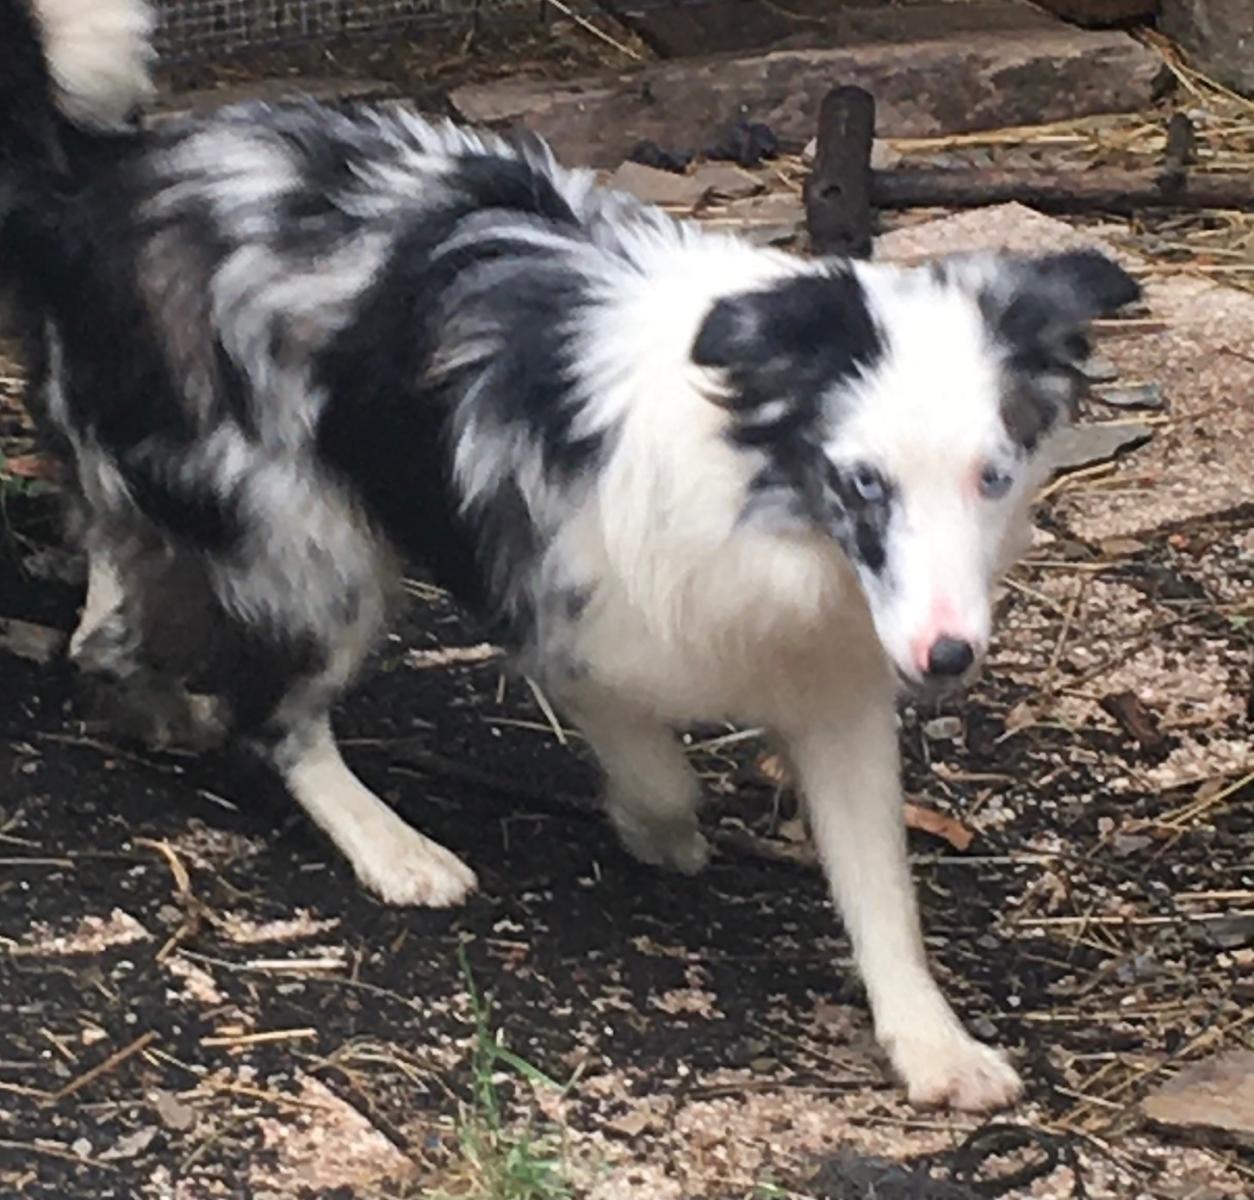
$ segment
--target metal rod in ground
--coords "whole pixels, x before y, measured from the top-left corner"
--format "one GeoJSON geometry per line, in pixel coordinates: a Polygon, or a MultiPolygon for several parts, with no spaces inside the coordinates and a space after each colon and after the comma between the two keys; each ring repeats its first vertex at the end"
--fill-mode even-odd
{"type": "Polygon", "coordinates": [[[863,88],[844,86],[831,90],[823,100],[820,111],[814,166],[803,188],[811,248],[817,254],[836,254],[859,258],[870,257],[874,217],[871,205],[871,157],[875,120],[875,99],[863,88]]]}

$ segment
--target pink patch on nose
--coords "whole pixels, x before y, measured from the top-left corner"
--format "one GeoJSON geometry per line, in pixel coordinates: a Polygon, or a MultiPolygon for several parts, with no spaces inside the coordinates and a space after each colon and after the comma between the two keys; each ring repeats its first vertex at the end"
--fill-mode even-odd
{"type": "Polygon", "coordinates": [[[958,623],[958,616],[956,608],[948,597],[941,597],[934,601],[930,617],[931,624],[937,628],[947,630],[955,628],[958,623]]]}
{"type": "Polygon", "coordinates": [[[929,674],[932,648],[938,640],[945,637],[970,642],[970,638],[959,632],[960,624],[955,607],[947,597],[935,599],[927,621],[922,630],[909,642],[912,662],[921,675],[929,674]]]}
{"type": "Polygon", "coordinates": [[[931,633],[914,639],[911,643],[911,657],[913,664],[920,675],[926,675],[928,672],[932,645],[936,639],[931,633]]]}

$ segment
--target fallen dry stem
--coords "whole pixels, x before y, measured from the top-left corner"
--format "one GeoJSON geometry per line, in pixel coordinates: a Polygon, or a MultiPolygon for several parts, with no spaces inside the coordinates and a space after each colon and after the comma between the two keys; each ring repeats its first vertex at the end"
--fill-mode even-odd
{"type": "Polygon", "coordinates": [[[133,1056],[142,1052],[159,1038],[157,1031],[148,1031],[63,1087],[49,1096],[48,1103],[55,1104],[78,1092],[93,1082],[114,1070],[133,1056]]]}
{"type": "Polygon", "coordinates": [[[207,1036],[200,1039],[199,1045],[209,1048],[243,1048],[256,1045],[309,1039],[318,1037],[318,1030],[311,1028],[265,1031],[256,1033],[224,1036],[207,1036]]]}

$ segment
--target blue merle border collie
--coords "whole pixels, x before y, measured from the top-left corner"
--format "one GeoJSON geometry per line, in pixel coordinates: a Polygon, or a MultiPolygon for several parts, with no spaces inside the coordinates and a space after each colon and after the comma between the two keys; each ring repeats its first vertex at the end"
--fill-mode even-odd
{"type": "Polygon", "coordinates": [[[698,785],[671,729],[697,720],[728,719],[769,727],[781,738],[803,788],[814,835],[868,991],[878,1036],[915,1102],[981,1110],[1013,1101],[1021,1083],[1001,1054],[966,1034],[927,968],[904,850],[894,692],[958,684],[974,672],[989,641],[991,584],[1023,546],[1029,500],[1048,469],[1048,443],[1078,394],[1087,322],[1137,297],[1135,282],[1096,252],[1025,258],[967,256],[912,268],[795,258],[678,221],[556,164],[546,146],[427,122],[405,111],[252,104],[142,132],[129,122],[148,89],[150,14],[141,0],[0,0],[0,256],[32,322],[33,403],[65,448],[91,581],[72,652],[79,665],[143,700],[155,723],[210,738],[223,723],[264,755],[373,893],[392,904],[457,905],[476,885],[470,868],[392,813],[342,762],[327,715],[381,631],[402,562],[419,559],[470,608],[494,620],[505,644],[578,725],[606,771],[609,816],[627,849],[644,862],[696,873],[709,857],[697,820],[698,785]]]}

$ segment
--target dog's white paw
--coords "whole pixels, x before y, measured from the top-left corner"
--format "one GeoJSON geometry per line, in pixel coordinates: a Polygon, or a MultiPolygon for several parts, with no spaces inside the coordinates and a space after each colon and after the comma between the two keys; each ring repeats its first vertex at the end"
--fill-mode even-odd
{"type": "Polygon", "coordinates": [[[884,1041],[893,1065],[905,1085],[910,1103],[921,1108],[945,1107],[959,1111],[986,1112],[1012,1105],[1022,1094],[1024,1085],[1001,1051],[977,1041],[958,1027],[931,1034],[924,1032],[899,1035],[884,1041]]]}
{"type": "Polygon", "coordinates": [[[670,844],[668,853],[664,857],[660,865],[686,875],[695,875],[703,871],[710,861],[711,849],[709,842],[699,831],[692,831],[686,837],[676,840],[670,844]]]}
{"type": "Polygon", "coordinates": [[[406,825],[388,830],[386,835],[371,843],[366,851],[354,857],[353,865],[361,884],[390,905],[442,908],[459,906],[477,887],[476,875],[456,855],[406,825]]]}
{"type": "Polygon", "coordinates": [[[692,876],[702,871],[709,862],[711,851],[709,843],[699,830],[694,819],[670,822],[652,822],[642,819],[633,812],[621,808],[611,807],[611,820],[623,846],[638,861],[692,876]]]}
{"type": "Polygon", "coordinates": [[[77,665],[82,666],[84,647],[99,623],[88,626],[85,621],[81,621],[72,633],[68,643],[68,659],[77,665]]]}
{"type": "Polygon", "coordinates": [[[199,693],[186,693],[188,723],[186,735],[190,748],[201,751],[217,748],[228,738],[229,726],[224,702],[217,696],[199,693]]]}

